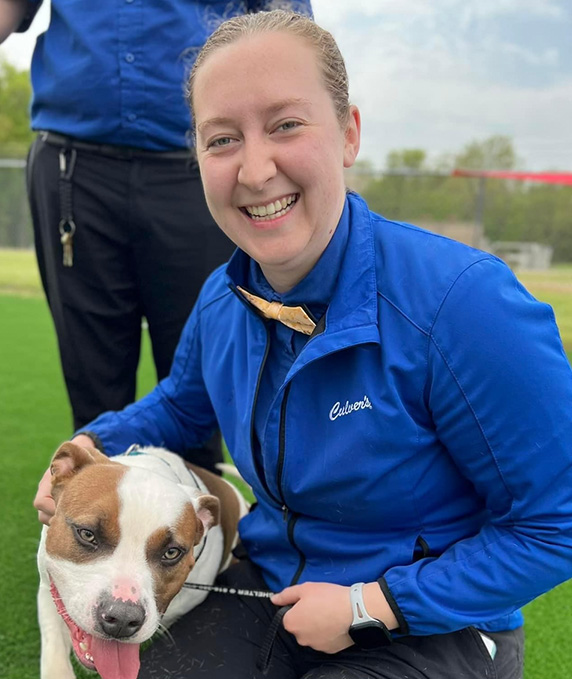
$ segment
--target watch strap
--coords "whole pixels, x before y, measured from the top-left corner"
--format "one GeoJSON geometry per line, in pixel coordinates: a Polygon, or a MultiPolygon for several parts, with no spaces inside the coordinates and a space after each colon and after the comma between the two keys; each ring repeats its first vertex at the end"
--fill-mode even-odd
{"type": "Polygon", "coordinates": [[[350,599],[352,610],[353,619],[348,631],[349,636],[358,647],[365,649],[372,649],[390,645],[393,640],[392,634],[383,622],[369,615],[365,606],[363,595],[364,582],[355,583],[350,588],[350,599]]]}
{"type": "Polygon", "coordinates": [[[352,626],[366,622],[380,622],[368,614],[363,597],[363,588],[365,583],[360,582],[352,585],[350,589],[350,599],[352,610],[353,619],[352,620],[352,626]]]}

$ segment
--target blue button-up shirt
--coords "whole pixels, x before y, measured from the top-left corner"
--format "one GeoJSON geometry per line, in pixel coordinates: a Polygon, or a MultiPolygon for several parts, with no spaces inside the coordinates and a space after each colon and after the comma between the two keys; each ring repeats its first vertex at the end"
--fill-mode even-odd
{"type": "MultiPolygon", "coordinates": [[[[95,3],[72,0],[51,0],[51,20],[48,30],[38,38],[32,62],[32,128],[38,130],[48,130],[90,141],[154,150],[178,149],[190,145],[190,115],[185,99],[185,85],[194,60],[206,39],[223,20],[242,13],[287,6],[300,13],[311,14],[310,0],[241,0],[170,0],[159,3],[148,0],[99,0],[95,3]]],[[[21,29],[26,29],[31,15],[43,0],[30,0],[30,12],[21,29]]]]}

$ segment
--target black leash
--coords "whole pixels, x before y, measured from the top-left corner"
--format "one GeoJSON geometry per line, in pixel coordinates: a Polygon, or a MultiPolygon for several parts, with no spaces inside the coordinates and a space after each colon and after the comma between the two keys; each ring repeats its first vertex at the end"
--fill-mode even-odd
{"type": "Polygon", "coordinates": [[[195,583],[189,583],[185,582],[182,586],[186,588],[210,592],[214,592],[222,594],[227,594],[250,597],[261,598],[270,598],[276,593],[268,591],[244,589],[195,583]]]}
{"type": "MultiPolygon", "coordinates": [[[[273,646],[275,642],[277,634],[285,614],[293,605],[288,605],[280,608],[275,614],[269,627],[257,659],[256,664],[257,668],[265,675],[268,673],[273,646]]],[[[246,589],[196,583],[190,583],[184,582],[183,587],[202,591],[213,592],[221,594],[268,599],[274,595],[274,592],[259,590],[246,589]]]]}
{"type": "Polygon", "coordinates": [[[280,608],[276,613],[270,625],[256,661],[257,668],[265,675],[268,673],[273,646],[280,626],[284,616],[292,607],[292,605],[288,605],[280,608]]]}

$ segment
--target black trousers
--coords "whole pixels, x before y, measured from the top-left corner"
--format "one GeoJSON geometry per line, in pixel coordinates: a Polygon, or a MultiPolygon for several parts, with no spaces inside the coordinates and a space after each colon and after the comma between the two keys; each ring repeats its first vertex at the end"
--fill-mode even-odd
{"type": "MultiPolygon", "coordinates": [[[[170,633],[156,640],[142,655],[141,679],[283,679],[522,679],[524,635],[522,629],[487,635],[496,642],[497,652],[493,660],[476,628],[467,628],[450,634],[421,637],[410,636],[396,639],[390,647],[365,651],[352,647],[332,656],[298,645],[294,637],[280,626],[274,642],[270,663],[265,674],[256,666],[277,609],[267,600],[211,593],[204,603],[183,617],[170,629],[170,633]]],[[[249,560],[241,560],[218,577],[217,584],[248,589],[268,589],[257,568],[249,560]]]]}
{"type": "Polygon", "coordinates": [[[136,375],[140,352],[142,318],[147,319],[158,380],[168,374],[180,334],[205,279],[213,269],[228,259],[235,247],[213,222],[206,205],[196,161],[181,154],[177,157],[129,152],[116,156],[111,150],[71,146],[67,154],[69,181],[62,184],[60,173],[60,146],[43,140],[40,134],[30,149],[27,175],[38,265],[57,334],[62,367],[72,409],[75,429],[81,428],[103,411],[121,409],[135,399],[136,375]],[[76,228],[73,238],[73,266],[65,268],[59,224],[71,212],[76,228]]]}

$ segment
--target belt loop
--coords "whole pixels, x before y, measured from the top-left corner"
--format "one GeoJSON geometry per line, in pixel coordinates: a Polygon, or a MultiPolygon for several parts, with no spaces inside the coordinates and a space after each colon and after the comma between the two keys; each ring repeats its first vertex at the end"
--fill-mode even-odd
{"type": "Polygon", "coordinates": [[[60,150],[59,155],[60,178],[66,181],[70,181],[74,170],[77,157],[77,153],[75,149],[66,145],[60,150]],[[70,159],[68,164],[67,155],[68,151],[70,151],[70,159]]]}

